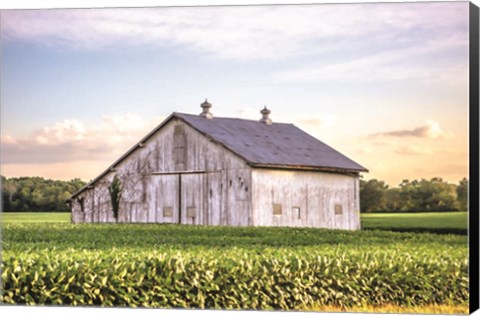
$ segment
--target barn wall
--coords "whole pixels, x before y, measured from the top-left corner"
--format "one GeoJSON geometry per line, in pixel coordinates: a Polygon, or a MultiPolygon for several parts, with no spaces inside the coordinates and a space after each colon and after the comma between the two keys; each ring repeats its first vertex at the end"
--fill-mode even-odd
{"type": "Polygon", "coordinates": [[[291,226],[331,228],[355,230],[360,228],[359,199],[359,183],[358,177],[331,173],[300,171],[282,171],[262,169],[253,169],[252,174],[253,191],[252,193],[253,225],[260,226],[291,226]]]}
{"type": "Polygon", "coordinates": [[[180,120],[174,119],[160,129],[157,133],[120,163],[109,173],[95,183],[92,189],[83,192],[72,202],[72,222],[109,222],[114,221],[108,188],[116,174],[123,185],[118,222],[144,222],[222,225],[248,225],[251,221],[249,211],[251,207],[250,190],[250,169],[243,160],[221,146],[213,142],[180,120]],[[80,211],[80,201],[83,197],[84,211],[80,211]]]}

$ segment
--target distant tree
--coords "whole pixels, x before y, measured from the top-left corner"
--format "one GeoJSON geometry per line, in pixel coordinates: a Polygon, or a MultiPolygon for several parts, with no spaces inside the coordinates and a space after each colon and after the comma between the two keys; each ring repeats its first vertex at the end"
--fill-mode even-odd
{"type": "Polygon", "coordinates": [[[75,179],[68,181],[52,180],[39,177],[32,177],[6,178],[2,176],[2,188],[3,211],[8,212],[63,212],[70,211],[65,202],[71,195],[86,184],[79,179],[75,179]]]}
{"type": "Polygon", "coordinates": [[[8,195],[8,200],[10,203],[13,202],[13,196],[17,191],[17,186],[14,184],[16,183],[8,182],[6,183],[5,183],[3,187],[4,187],[5,191],[8,195]]]}
{"type": "Polygon", "coordinates": [[[386,194],[388,187],[384,182],[374,179],[366,181],[362,180],[360,182],[360,205],[361,211],[366,213],[374,211],[382,210],[386,210],[386,194]]]}
{"type": "Polygon", "coordinates": [[[468,180],[464,177],[459,183],[456,189],[457,196],[457,200],[459,205],[459,209],[462,211],[467,211],[468,209],[468,180]]]}
{"type": "Polygon", "coordinates": [[[397,212],[402,210],[403,208],[403,202],[401,198],[400,192],[400,188],[389,188],[385,193],[385,201],[386,199],[385,211],[390,211],[397,212]]]}
{"type": "Polygon", "coordinates": [[[441,177],[434,177],[429,180],[425,179],[417,180],[410,180],[406,179],[401,182],[398,187],[390,187],[382,181],[375,179],[367,181],[360,179],[360,206],[362,212],[414,212],[437,211],[457,211],[461,209],[466,209],[466,193],[468,185],[468,181],[464,178],[457,187],[457,185],[446,182],[441,177]]]}
{"type": "Polygon", "coordinates": [[[401,211],[458,211],[458,206],[456,190],[456,186],[443,181],[443,178],[435,177],[428,180],[424,179],[411,181],[407,180],[403,180],[400,184],[400,198],[402,201],[401,211]]]}

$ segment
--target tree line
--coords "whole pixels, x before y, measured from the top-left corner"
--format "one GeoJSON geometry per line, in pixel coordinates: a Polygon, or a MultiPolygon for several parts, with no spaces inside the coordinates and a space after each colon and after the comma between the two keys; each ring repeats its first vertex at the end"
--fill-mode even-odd
{"type": "Polygon", "coordinates": [[[1,175],[3,209],[4,212],[67,212],[71,209],[67,206],[66,201],[74,193],[87,184],[78,178],[72,180],[66,181],[45,179],[41,177],[32,177],[6,178],[1,175]]]}
{"type": "MultiPolygon", "coordinates": [[[[360,202],[361,212],[417,212],[440,211],[467,211],[467,199],[468,181],[465,177],[457,184],[446,183],[442,178],[436,177],[431,179],[411,180],[403,180],[398,187],[389,187],[385,182],[376,179],[366,180],[360,179],[360,202]]],[[[67,181],[45,179],[41,177],[32,177],[6,178],[1,175],[3,211],[8,212],[66,212],[70,210],[65,201],[74,193],[87,184],[78,178],[67,181]]]]}
{"type": "Polygon", "coordinates": [[[451,184],[438,177],[434,177],[429,180],[425,179],[417,180],[403,180],[398,187],[390,187],[383,181],[372,179],[367,181],[360,179],[360,204],[361,212],[367,213],[372,212],[418,212],[441,211],[467,211],[467,203],[468,181],[465,177],[456,184],[451,184]]]}

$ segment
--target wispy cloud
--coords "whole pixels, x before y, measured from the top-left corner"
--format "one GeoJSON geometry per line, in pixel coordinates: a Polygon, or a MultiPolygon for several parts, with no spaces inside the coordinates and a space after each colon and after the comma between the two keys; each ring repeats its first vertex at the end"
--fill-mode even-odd
{"type": "Polygon", "coordinates": [[[455,36],[440,38],[428,38],[420,45],[414,42],[409,46],[403,48],[393,47],[384,47],[365,56],[360,52],[341,59],[325,62],[318,62],[303,68],[274,73],[273,80],[280,82],[330,82],[334,81],[367,82],[377,82],[411,80],[431,82],[460,80],[464,83],[468,78],[468,68],[467,64],[468,44],[467,31],[461,37],[455,36]],[[438,58],[438,54],[443,55],[453,51],[461,58],[453,62],[447,58],[438,58]]]}
{"type": "Polygon", "coordinates": [[[415,128],[411,129],[397,130],[375,133],[368,136],[371,137],[413,137],[435,139],[450,139],[454,137],[454,133],[450,131],[446,131],[441,128],[439,123],[433,120],[428,120],[425,125],[415,128]]]}
{"type": "Polygon", "coordinates": [[[32,133],[28,138],[18,138],[8,135],[2,135],[1,139],[2,155],[2,163],[7,164],[27,164],[34,163],[47,164],[77,161],[112,160],[131,146],[155,126],[153,122],[149,122],[136,115],[127,114],[116,116],[103,116],[101,124],[89,126],[78,120],[65,120],[32,133]]]}
{"type": "Polygon", "coordinates": [[[403,146],[396,148],[395,153],[402,155],[429,155],[433,154],[433,150],[430,148],[426,147],[422,147],[414,145],[406,145],[408,146],[403,146]]]}
{"type": "Polygon", "coordinates": [[[468,4],[462,3],[394,3],[388,4],[271,6],[172,8],[106,9],[2,11],[2,36],[7,40],[19,40],[32,41],[51,46],[81,49],[99,49],[120,45],[176,45],[213,57],[244,60],[255,59],[273,59],[312,55],[317,53],[358,49],[357,43],[362,43],[367,38],[377,44],[386,45],[419,46],[427,39],[446,38],[469,29],[464,17],[468,11],[468,4]]]}

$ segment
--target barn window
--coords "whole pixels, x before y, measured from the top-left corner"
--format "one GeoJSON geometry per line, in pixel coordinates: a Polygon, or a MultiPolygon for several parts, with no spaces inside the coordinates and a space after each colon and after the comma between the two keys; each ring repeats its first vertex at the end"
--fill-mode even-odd
{"type": "Polygon", "coordinates": [[[211,199],[213,194],[212,190],[211,188],[209,191],[209,195],[211,199]]]}
{"type": "Polygon", "coordinates": [[[173,207],[164,207],[163,212],[163,216],[166,217],[173,217],[173,207]]]}
{"type": "Polygon", "coordinates": [[[274,203],[273,206],[273,214],[276,215],[281,215],[282,213],[282,206],[283,205],[279,204],[274,203]]]}
{"type": "Polygon", "coordinates": [[[187,207],[187,217],[195,217],[196,215],[196,208],[194,207],[187,207]]]}
{"type": "Polygon", "coordinates": [[[299,219],[301,218],[300,207],[296,206],[292,207],[292,215],[293,219],[299,219]]]}
{"type": "Polygon", "coordinates": [[[85,211],[84,204],[84,199],[83,197],[78,199],[80,205],[80,209],[82,213],[83,212],[85,211]]]}
{"type": "Polygon", "coordinates": [[[335,215],[341,215],[343,214],[342,205],[338,204],[336,204],[335,207],[335,215]]]}
{"type": "Polygon", "coordinates": [[[178,125],[174,127],[173,146],[173,158],[177,169],[181,169],[184,168],[186,153],[186,136],[183,127],[184,126],[178,125]]]}

